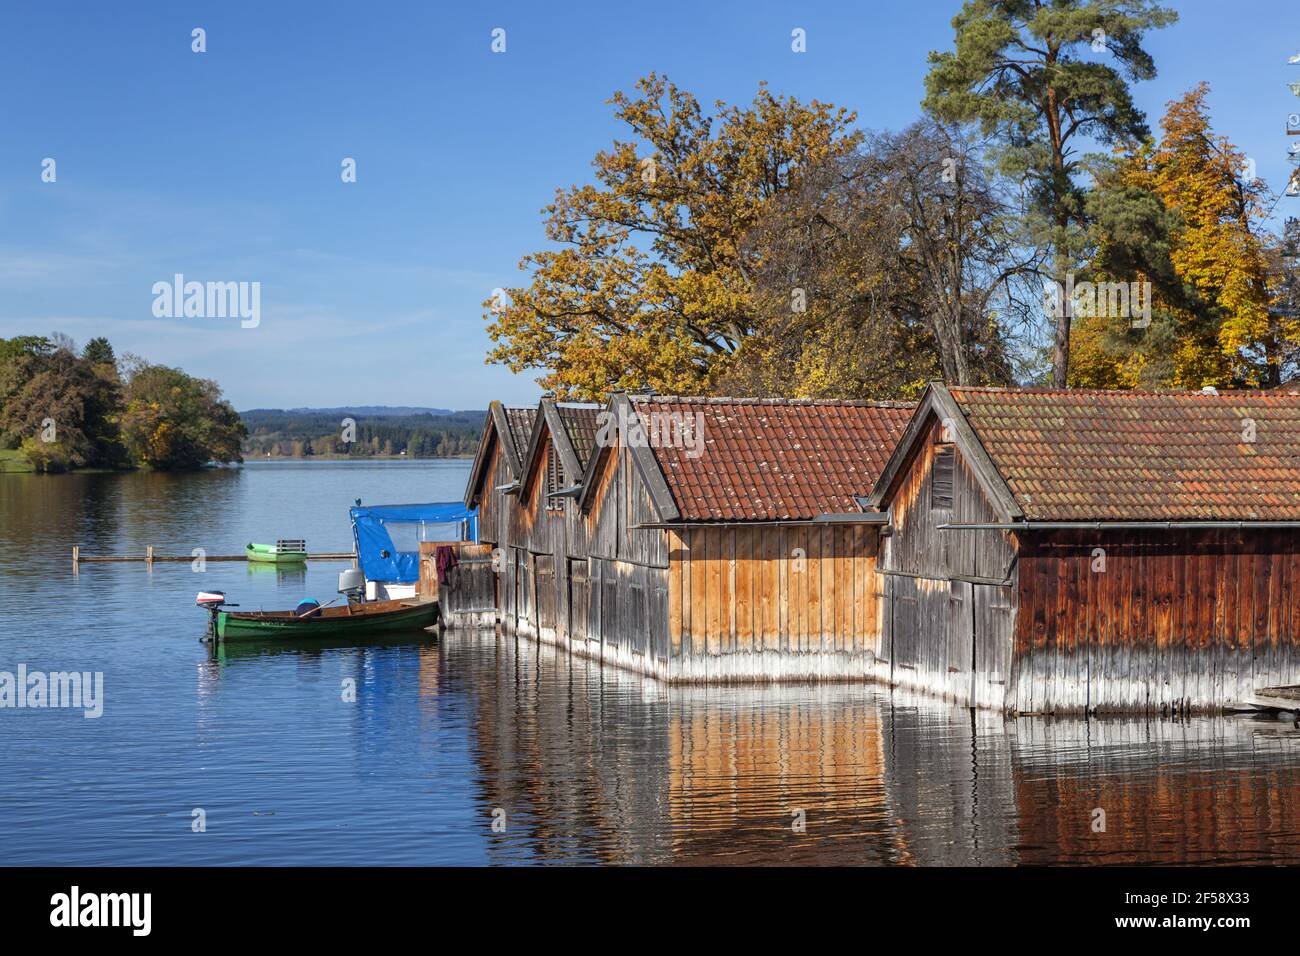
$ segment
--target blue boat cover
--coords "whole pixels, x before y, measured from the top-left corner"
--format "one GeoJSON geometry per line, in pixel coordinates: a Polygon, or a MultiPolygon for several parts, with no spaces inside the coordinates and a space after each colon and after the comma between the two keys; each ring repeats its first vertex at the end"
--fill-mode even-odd
{"type": "Polygon", "coordinates": [[[477,509],[466,509],[462,502],[354,507],[350,509],[356,551],[365,579],[386,583],[413,583],[419,580],[419,542],[430,541],[478,540],[477,509]]]}

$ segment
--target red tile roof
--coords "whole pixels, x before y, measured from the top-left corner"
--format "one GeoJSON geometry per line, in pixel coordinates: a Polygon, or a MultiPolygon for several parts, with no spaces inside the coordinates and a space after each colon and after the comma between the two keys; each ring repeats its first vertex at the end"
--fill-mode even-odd
{"type": "Polygon", "coordinates": [[[1224,393],[962,388],[949,390],[1029,520],[1300,520],[1300,395],[1274,391],[1241,391],[1224,393]],[[1247,442],[1253,421],[1254,441],[1247,442]]]}
{"type": "Polygon", "coordinates": [[[660,442],[652,449],[683,521],[749,521],[810,520],[823,514],[861,511],[852,499],[868,494],[908,422],[914,406],[904,403],[656,397],[632,397],[633,405],[640,413],[669,413],[659,422],[703,422],[701,453],[692,458],[691,442],[660,442]]]}

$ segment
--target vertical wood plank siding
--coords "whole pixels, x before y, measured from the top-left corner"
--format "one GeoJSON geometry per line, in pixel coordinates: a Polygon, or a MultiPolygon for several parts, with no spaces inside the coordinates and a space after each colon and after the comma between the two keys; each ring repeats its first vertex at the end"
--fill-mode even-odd
{"type": "Polygon", "coordinates": [[[671,660],[668,677],[685,682],[714,682],[783,679],[861,679],[873,676],[880,647],[881,595],[876,577],[876,528],[848,525],[790,524],[730,525],[680,527],[670,532],[672,567],[667,577],[671,660]]]}
{"type": "MultiPolygon", "coordinates": [[[[498,555],[495,604],[505,628],[617,666],[674,682],[718,683],[791,679],[878,679],[970,704],[1023,714],[1098,712],[1180,713],[1216,709],[1268,687],[1300,683],[1300,536],[1286,530],[1002,530],[947,527],[1007,523],[1008,495],[991,477],[975,438],[943,428],[933,408],[914,427],[882,494],[890,527],[804,522],[685,524],[664,528],[634,456],[621,447],[596,450],[607,466],[592,471],[585,509],[566,496],[562,509],[546,509],[547,465],[539,468],[517,495],[483,493],[480,523],[483,540],[498,555]],[[934,464],[945,456],[936,490],[934,464]]],[[[485,478],[493,489],[513,479],[498,447],[485,478]]],[[[543,462],[556,459],[543,444],[543,462]]]]}
{"type": "MultiPolygon", "coordinates": [[[[521,522],[531,522],[530,546],[542,569],[533,582],[540,603],[536,621],[516,616],[513,631],[567,648],[571,653],[600,660],[641,673],[665,677],[670,653],[669,620],[669,548],[667,532],[636,527],[656,519],[649,497],[623,449],[608,449],[618,460],[598,474],[592,505],[585,515],[572,497],[563,498],[563,509],[546,513],[544,495],[525,487],[521,496],[521,522]],[[544,522],[548,528],[548,538],[536,531],[544,522]]],[[[545,487],[545,468],[532,483],[545,487]]]]}
{"type": "Polygon", "coordinates": [[[508,511],[503,505],[504,494],[494,489],[508,481],[499,442],[494,441],[483,492],[479,504],[479,538],[481,542],[490,544],[495,547],[505,540],[507,529],[506,518],[508,511]]]}
{"type": "MultiPolygon", "coordinates": [[[[442,622],[449,627],[490,627],[495,623],[497,614],[497,577],[493,567],[492,544],[463,542],[452,545],[456,550],[458,563],[448,571],[444,579],[438,581],[438,597],[442,622]]],[[[422,577],[426,568],[435,565],[438,542],[422,542],[420,548],[422,577]]],[[[437,578],[436,571],[429,576],[437,578]]]]}
{"type": "Polygon", "coordinates": [[[1228,701],[1250,698],[1259,688],[1294,683],[1300,674],[1300,609],[1295,588],[1300,540],[1286,530],[1253,531],[1184,530],[1055,532],[1026,535],[1020,550],[1020,614],[1014,634],[1014,680],[1007,706],[1019,712],[1135,711],[1173,713],[1216,708],[1228,701]]]}
{"type": "Polygon", "coordinates": [[[554,460],[548,440],[541,450],[542,464],[515,496],[509,496],[507,530],[508,550],[503,551],[501,564],[506,578],[502,592],[507,595],[503,618],[507,626],[519,633],[551,643],[563,643],[568,627],[569,604],[567,510],[571,506],[566,499],[565,511],[547,510],[547,491],[554,460]]]}

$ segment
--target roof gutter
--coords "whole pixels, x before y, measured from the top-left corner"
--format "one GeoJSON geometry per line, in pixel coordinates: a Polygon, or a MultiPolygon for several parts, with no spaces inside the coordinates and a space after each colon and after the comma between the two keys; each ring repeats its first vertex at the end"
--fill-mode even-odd
{"type": "Polygon", "coordinates": [[[1300,520],[1280,521],[1192,521],[1033,521],[1002,523],[953,523],[936,525],[938,530],[987,530],[1010,531],[1067,530],[1165,530],[1188,529],[1223,530],[1289,529],[1300,528],[1300,520]]]}
{"type": "Polygon", "coordinates": [[[889,521],[889,514],[882,512],[851,512],[849,513],[828,513],[820,515],[812,521],[816,524],[850,524],[873,525],[886,525],[889,521]]]}

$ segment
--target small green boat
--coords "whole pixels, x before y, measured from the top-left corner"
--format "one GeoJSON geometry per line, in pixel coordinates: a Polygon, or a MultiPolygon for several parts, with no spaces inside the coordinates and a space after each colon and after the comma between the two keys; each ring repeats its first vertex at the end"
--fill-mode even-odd
{"type": "Polygon", "coordinates": [[[294,641],[305,639],[355,637],[362,638],[372,635],[424,629],[438,623],[440,607],[436,601],[390,600],[334,607],[318,606],[304,616],[295,611],[229,611],[216,606],[208,606],[212,613],[211,629],[216,641],[271,640],[294,641]]]}
{"type": "Polygon", "coordinates": [[[307,560],[307,551],[304,539],[280,539],[274,545],[250,543],[246,546],[246,559],[251,562],[274,563],[301,563],[307,560]]]}

